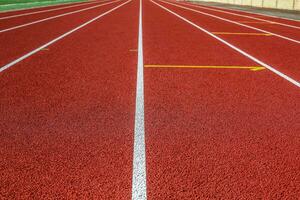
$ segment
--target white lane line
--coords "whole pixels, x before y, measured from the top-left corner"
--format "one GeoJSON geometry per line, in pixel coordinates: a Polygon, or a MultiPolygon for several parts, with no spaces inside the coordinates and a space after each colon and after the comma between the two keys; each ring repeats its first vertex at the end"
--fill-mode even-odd
{"type": "Polygon", "coordinates": [[[207,30],[197,25],[185,18],[176,13],[161,5],[157,3],[152,0],[150,0],[150,1],[168,12],[172,14],[191,25],[200,30],[204,32],[214,38],[233,49],[241,54],[257,63],[273,72],[274,73],[290,82],[298,87],[300,87],[300,83],[281,72],[275,69],[269,65],[252,56],[244,51],[226,41],[211,33],[207,30]]]}
{"type": "Polygon", "coordinates": [[[32,15],[42,13],[54,11],[61,10],[69,8],[77,7],[87,5],[103,2],[107,1],[109,0],[103,0],[105,1],[100,1],[94,2],[96,1],[85,3],[79,4],[68,6],[61,7],[57,8],[50,9],[38,11],[25,13],[21,14],[13,15],[2,17],[0,17],[0,20],[15,18],[19,17],[24,16],[32,15]]]}
{"type": "Polygon", "coordinates": [[[134,137],[133,165],[132,189],[132,200],[147,200],[146,179],[146,165],[145,144],[145,140],[144,117],[144,99],[143,66],[143,53],[142,18],[142,0],[140,0],[139,17],[139,25],[138,48],[138,54],[137,75],[136,98],[135,122],[134,137]]]}
{"type": "Polygon", "coordinates": [[[56,38],[45,44],[26,54],[11,62],[5,65],[0,68],[0,73],[18,63],[36,53],[43,49],[60,40],[65,37],[82,28],[96,20],[110,13],[126,4],[130,2],[131,0],[126,1],[126,2],[119,5],[94,18],[73,29],[56,38]]]}
{"type": "Polygon", "coordinates": [[[193,9],[186,7],[182,6],[172,3],[160,0],[158,0],[167,4],[168,4],[181,8],[192,11],[198,13],[215,18],[220,19],[220,20],[235,24],[251,29],[265,33],[272,34],[272,35],[289,41],[300,44],[300,41],[284,36],[268,31],[261,29],[257,28],[247,25],[234,21],[227,19],[214,15],[204,12],[193,9]]]}
{"type": "MultiPolygon", "coordinates": [[[[293,21],[300,22],[300,20],[287,18],[285,17],[275,16],[261,13],[257,13],[249,11],[241,10],[237,9],[227,8],[215,6],[210,5],[207,7],[211,7],[224,10],[228,10],[232,11],[245,13],[259,16],[264,17],[268,17],[277,19],[281,19],[293,21]]],[[[193,4],[195,3],[190,3],[193,4]]]]}
{"type": "Polygon", "coordinates": [[[43,22],[57,18],[73,14],[89,10],[94,9],[98,7],[99,7],[110,4],[120,1],[121,0],[116,0],[111,2],[105,3],[98,5],[86,8],[74,11],[50,17],[35,21],[12,27],[6,29],[0,30],[0,34],[1,33],[17,29],[32,25],[43,22]]]}
{"type": "Polygon", "coordinates": [[[214,11],[228,14],[242,17],[252,19],[266,22],[279,25],[288,27],[298,29],[300,29],[300,27],[298,26],[291,25],[278,22],[274,21],[267,20],[259,18],[246,15],[239,14],[227,11],[225,11],[218,9],[211,8],[198,5],[191,4],[185,3],[177,3],[183,5],[190,6],[203,9],[210,10],[214,11]]]}

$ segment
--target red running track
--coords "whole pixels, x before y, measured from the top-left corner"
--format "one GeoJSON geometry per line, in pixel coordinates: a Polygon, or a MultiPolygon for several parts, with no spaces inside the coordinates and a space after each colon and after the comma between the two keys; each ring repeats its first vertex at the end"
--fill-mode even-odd
{"type": "MultiPolygon", "coordinates": [[[[272,66],[282,72],[295,79],[300,80],[300,74],[298,69],[299,57],[299,44],[273,36],[258,36],[236,35],[217,35],[221,38],[224,39],[234,45],[262,61],[272,66]]],[[[248,33],[260,33],[257,31],[249,30],[248,28],[244,27],[234,24],[225,22],[218,19],[213,18],[188,10],[164,3],[160,2],[161,4],[181,15],[185,17],[194,23],[204,28],[210,32],[248,33]]],[[[297,31],[300,33],[300,30],[297,31]]]]}
{"type": "Polygon", "coordinates": [[[210,6],[198,5],[191,2],[186,2],[183,4],[188,5],[192,5],[200,7],[200,6],[203,7],[216,9],[222,11],[229,12],[241,15],[253,17],[261,19],[268,20],[280,23],[282,23],[295,26],[300,26],[300,21],[298,20],[287,19],[279,17],[267,15],[265,15],[257,13],[253,13],[245,11],[230,9],[223,8],[214,6],[210,6]]]}
{"type": "Polygon", "coordinates": [[[136,72],[136,52],[129,50],[137,48],[138,12],[138,2],[130,2],[112,13],[103,17],[51,46],[48,51],[41,51],[30,58],[6,70],[1,76],[1,91],[0,156],[2,161],[0,167],[1,196],[8,199],[89,199],[93,198],[102,199],[129,199],[131,195],[132,154],[136,72]]]}
{"type": "MultiPolygon", "coordinates": [[[[50,12],[37,13],[37,14],[21,16],[20,17],[5,19],[0,19],[0,33],[7,29],[13,28],[17,26],[21,26],[26,24],[33,23],[43,20],[48,20],[47,18],[54,18],[49,20],[61,20],[60,18],[65,17],[63,16],[59,17],[65,13],[66,17],[69,12],[71,16],[75,14],[76,13],[72,14],[72,12],[76,12],[77,11],[81,14],[89,10],[84,10],[85,9],[96,7],[93,9],[96,9],[98,5],[110,3],[107,1],[105,2],[94,2],[91,4],[82,4],[76,5],[76,7],[67,8],[59,10],[55,10],[50,12]],[[80,10],[83,10],[83,11],[80,12],[80,10]],[[58,16],[55,19],[54,17],[58,16]]],[[[45,22],[41,22],[39,23],[43,23],[45,22]]]]}
{"type": "MultiPolygon", "coordinates": [[[[296,199],[300,193],[299,180],[300,152],[298,147],[300,143],[299,107],[300,105],[298,88],[291,85],[267,70],[255,72],[237,70],[145,68],[145,106],[148,185],[149,199],[296,199]]],[[[180,65],[254,65],[251,61],[209,36],[148,1],[144,5],[144,34],[145,64],[180,65]]],[[[203,21],[204,17],[198,19],[203,21]]]]}
{"type": "MultiPolygon", "coordinates": [[[[274,23],[268,23],[263,21],[252,19],[247,18],[240,16],[233,15],[226,13],[219,12],[218,13],[219,9],[216,10],[218,11],[203,9],[207,7],[202,8],[198,6],[173,2],[172,1],[169,3],[174,3],[177,5],[183,6],[192,9],[205,13],[219,17],[224,18],[222,19],[230,20],[234,22],[240,23],[240,24],[249,26],[267,31],[297,40],[299,41],[300,39],[300,22],[295,22],[298,24],[293,27],[284,26],[274,23]]],[[[273,19],[269,21],[271,22],[275,22],[277,21],[273,19]]],[[[247,28],[250,32],[256,30],[252,30],[247,28]]],[[[289,25],[289,23],[282,23],[285,24],[289,25]]],[[[230,22],[224,22],[226,23],[224,24],[228,23],[230,22]]]]}
{"type": "Polygon", "coordinates": [[[287,37],[297,40],[300,40],[300,23],[298,23],[298,25],[293,27],[283,26],[279,24],[273,23],[269,23],[272,22],[276,22],[275,20],[271,20],[270,22],[266,22],[254,19],[251,19],[240,16],[233,15],[226,13],[224,13],[212,10],[208,10],[197,6],[186,4],[178,4],[176,5],[186,6],[189,8],[198,10],[199,11],[213,15],[242,24],[249,26],[267,31],[287,37]]]}
{"type": "Polygon", "coordinates": [[[123,2],[116,2],[111,4],[105,5],[91,10],[87,12],[77,13],[71,15],[65,16],[59,19],[55,19],[51,20],[14,30],[2,33],[0,33],[0,41],[1,45],[0,48],[1,54],[0,67],[27,53],[63,34],[68,31],[73,29],[89,20],[90,20],[116,6],[121,4],[123,2]]]}
{"type": "MultiPolygon", "coordinates": [[[[147,199],[297,199],[300,195],[300,104],[299,87],[267,69],[256,71],[241,69],[212,69],[147,67],[147,65],[244,66],[259,66],[259,64],[158,6],[149,0],[143,0],[143,39],[145,119],[147,199]]],[[[136,102],[139,0],[133,0],[114,11],[70,34],[0,73],[0,159],[0,197],[6,199],[130,199],[132,195],[133,152],[136,102]]],[[[106,6],[0,34],[1,67],[90,20],[124,3],[120,1],[106,6]]],[[[299,45],[273,36],[216,35],[300,82],[298,59],[299,45]]],[[[154,1],[211,32],[231,32],[248,33],[249,29],[160,2],[154,1]]],[[[41,17],[46,13],[26,18],[15,18],[16,22],[41,17]]],[[[52,16],[63,11],[47,13],[52,16]]]]}

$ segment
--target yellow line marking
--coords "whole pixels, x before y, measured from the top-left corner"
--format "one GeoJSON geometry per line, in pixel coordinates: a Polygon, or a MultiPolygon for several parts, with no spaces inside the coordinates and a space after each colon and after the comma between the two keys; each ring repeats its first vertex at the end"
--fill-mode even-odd
{"type": "Polygon", "coordinates": [[[270,22],[256,21],[239,21],[239,23],[243,23],[252,24],[274,24],[274,22],[270,22]]]}
{"type": "Polygon", "coordinates": [[[139,50],[135,49],[130,49],[129,51],[133,52],[137,52],[139,50]]]}
{"type": "Polygon", "coordinates": [[[243,33],[227,32],[212,32],[213,34],[218,35],[246,35],[261,36],[272,36],[272,34],[264,33],[243,33]]]}
{"type": "Polygon", "coordinates": [[[50,50],[48,48],[44,48],[40,50],[46,51],[50,50]]]}
{"type": "Polygon", "coordinates": [[[258,66],[203,66],[185,65],[144,65],[145,68],[189,68],[206,69],[244,69],[254,71],[264,70],[265,68],[266,67],[258,66]]]}

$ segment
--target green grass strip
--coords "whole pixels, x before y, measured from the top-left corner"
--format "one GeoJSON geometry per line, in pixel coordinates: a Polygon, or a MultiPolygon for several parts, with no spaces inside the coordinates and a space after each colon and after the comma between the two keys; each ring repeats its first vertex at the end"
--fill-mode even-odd
{"type": "Polygon", "coordinates": [[[16,10],[30,8],[47,6],[59,4],[74,2],[79,2],[88,1],[86,0],[0,0],[0,12],[3,11],[16,10]]]}

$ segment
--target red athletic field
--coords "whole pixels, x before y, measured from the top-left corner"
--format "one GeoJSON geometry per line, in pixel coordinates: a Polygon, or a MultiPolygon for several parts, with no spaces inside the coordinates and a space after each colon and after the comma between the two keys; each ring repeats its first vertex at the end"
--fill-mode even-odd
{"type": "Polygon", "coordinates": [[[196,199],[299,199],[300,192],[300,22],[296,21],[169,0],[106,0],[47,7],[0,13],[0,199],[131,199],[135,200],[196,199]]]}

